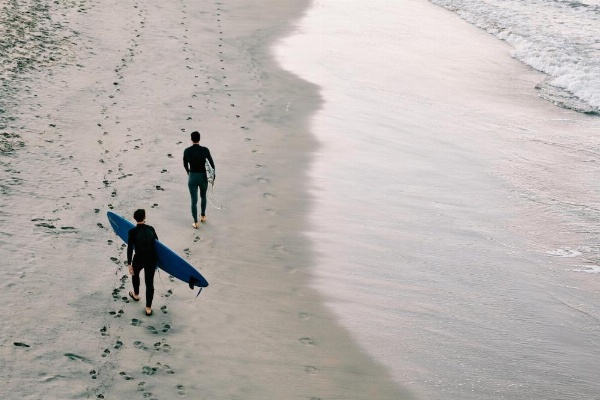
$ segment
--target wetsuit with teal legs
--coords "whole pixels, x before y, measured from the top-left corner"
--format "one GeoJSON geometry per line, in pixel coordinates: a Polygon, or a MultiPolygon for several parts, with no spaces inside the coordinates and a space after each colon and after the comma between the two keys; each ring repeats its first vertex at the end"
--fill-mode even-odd
{"type": "Polygon", "coordinates": [[[200,189],[201,205],[201,216],[205,216],[207,201],[206,194],[208,186],[208,182],[206,168],[206,163],[207,159],[213,170],[215,167],[214,162],[211,156],[209,149],[198,144],[194,144],[184,150],[183,159],[184,168],[188,174],[188,186],[191,198],[191,212],[196,224],[198,221],[197,209],[198,195],[198,189],[200,189]]]}

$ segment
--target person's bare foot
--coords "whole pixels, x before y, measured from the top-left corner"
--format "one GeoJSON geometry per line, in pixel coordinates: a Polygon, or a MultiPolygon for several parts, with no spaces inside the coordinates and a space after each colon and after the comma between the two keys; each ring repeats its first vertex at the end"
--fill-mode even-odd
{"type": "Polygon", "coordinates": [[[192,225],[192,226],[194,229],[198,229],[199,226],[197,222],[194,222],[192,225]]]}
{"type": "Polygon", "coordinates": [[[201,216],[201,222],[205,222],[206,220],[206,216],[201,216]]]}
{"type": "Polygon", "coordinates": [[[153,315],[152,314],[152,309],[148,307],[146,307],[145,311],[147,316],[153,315]]]}

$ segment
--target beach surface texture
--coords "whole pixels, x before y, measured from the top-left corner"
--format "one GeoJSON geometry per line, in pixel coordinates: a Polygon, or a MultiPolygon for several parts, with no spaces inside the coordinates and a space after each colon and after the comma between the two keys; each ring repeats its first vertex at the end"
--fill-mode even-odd
{"type": "Polygon", "coordinates": [[[0,355],[0,399],[405,400],[600,399],[600,298],[599,293],[600,127],[599,0],[366,0],[169,0],[154,3],[135,0],[7,0],[0,3],[0,355]],[[106,216],[108,210],[129,218],[142,207],[161,241],[199,270],[210,285],[200,293],[163,272],[156,275],[152,317],[145,316],[143,302],[131,301],[125,244],[113,233],[106,216]],[[216,163],[216,180],[208,195],[207,220],[194,230],[182,153],[196,130],[216,163]]]}
{"type": "Polygon", "coordinates": [[[0,399],[132,398],[255,399],[383,398],[396,399],[404,396],[383,368],[354,344],[347,331],[339,326],[308,281],[311,258],[303,232],[311,199],[307,192],[307,167],[315,144],[307,125],[307,117],[321,105],[317,88],[280,69],[271,56],[270,47],[277,38],[286,35],[308,5],[306,1],[170,1],[164,2],[118,1],[28,1],[4,3],[0,8],[0,57],[3,63],[0,111],[1,158],[0,241],[1,270],[0,399]],[[211,285],[198,296],[185,285],[162,274],[155,276],[154,316],[145,317],[143,305],[127,299],[131,284],[125,265],[126,251],[105,218],[109,209],[130,218],[136,208],[143,208],[161,240],[199,269],[211,285]],[[182,154],[194,129],[202,133],[201,145],[209,147],[216,163],[217,179],[208,199],[207,221],[194,231],[182,154]]]}

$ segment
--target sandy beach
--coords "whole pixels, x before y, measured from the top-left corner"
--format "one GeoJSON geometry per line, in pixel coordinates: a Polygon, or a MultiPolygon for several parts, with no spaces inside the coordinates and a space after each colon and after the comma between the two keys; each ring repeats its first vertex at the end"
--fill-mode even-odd
{"type": "Polygon", "coordinates": [[[22,43],[3,47],[11,50],[3,59],[30,61],[3,74],[0,230],[1,256],[4,262],[1,274],[0,397],[9,399],[126,398],[170,399],[184,397],[198,399],[392,399],[409,398],[389,377],[389,372],[363,352],[324,306],[320,295],[309,285],[311,261],[310,243],[303,233],[311,200],[306,188],[306,169],[316,145],[306,120],[320,106],[319,89],[280,69],[272,59],[270,45],[286,34],[308,5],[308,1],[222,1],[195,2],[180,0],[150,4],[134,0],[100,2],[83,0],[8,4],[1,17],[19,24],[22,43]],[[149,318],[143,315],[143,305],[127,300],[130,283],[125,266],[125,248],[111,230],[105,215],[108,209],[129,217],[137,207],[147,209],[147,223],[155,227],[160,239],[199,268],[211,285],[198,296],[185,285],[162,274],[156,277],[155,314],[149,318]],[[182,154],[192,130],[199,130],[218,167],[212,200],[221,210],[209,205],[206,224],[193,231],[182,154]]]}

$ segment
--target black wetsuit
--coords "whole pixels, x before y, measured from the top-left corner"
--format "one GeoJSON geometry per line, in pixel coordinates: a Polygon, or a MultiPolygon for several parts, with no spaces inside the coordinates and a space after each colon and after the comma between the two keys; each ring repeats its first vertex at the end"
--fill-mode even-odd
{"type": "Polygon", "coordinates": [[[138,224],[128,232],[127,264],[132,264],[134,272],[132,276],[132,282],[135,294],[139,295],[140,279],[139,274],[144,268],[146,292],[146,307],[151,308],[154,291],[153,280],[157,263],[157,257],[155,247],[155,242],[158,238],[154,228],[151,226],[143,224],[138,224]]]}
{"type": "Polygon", "coordinates": [[[194,144],[184,150],[183,159],[184,167],[188,173],[202,173],[206,174],[206,169],[205,165],[207,159],[214,170],[215,167],[214,162],[211,156],[209,149],[198,144],[194,144]]]}
{"type": "Polygon", "coordinates": [[[199,222],[197,216],[198,189],[200,189],[201,205],[201,216],[205,216],[206,204],[207,204],[206,193],[208,186],[208,182],[206,168],[206,163],[207,159],[214,171],[215,165],[210,153],[209,149],[198,144],[194,144],[184,150],[183,159],[184,167],[189,176],[188,181],[188,186],[191,198],[191,211],[195,223],[199,222]]]}

